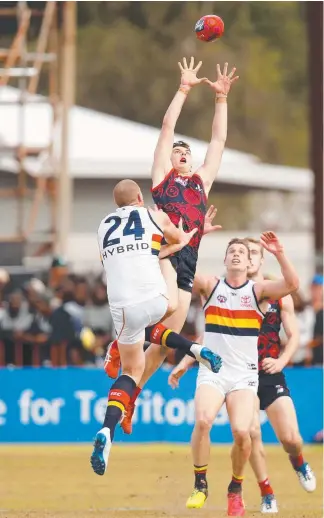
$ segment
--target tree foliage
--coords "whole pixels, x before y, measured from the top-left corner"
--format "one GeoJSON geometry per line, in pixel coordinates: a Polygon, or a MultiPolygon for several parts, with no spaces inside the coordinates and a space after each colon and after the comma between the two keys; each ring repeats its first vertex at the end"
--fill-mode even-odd
{"type": "MultiPolygon", "coordinates": [[[[236,65],[240,77],[229,97],[229,116],[228,147],[256,154],[265,161],[306,167],[308,160],[308,82],[306,26],[303,2],[244,2],[120,1],[87,1],[78,4],[77,102],[81,105],[158,127],[179,83],[178,61],[184,56],[194,56],[204,62],[200,73],[213,79],[217,62],[236,65]],[[203,15],[210,13],[220,14],[225,23],[225,35],[215,43],[203,43],[197,40],[193,29],[196,21],[203,15]]],[[[192,91],[181,115],[177,128],[179,132],[204,140],[209,140],[213,110],[213,96],[206,84],[192,91]]]]}
{"type": "MultiPolygon", "coordinates": [[[[203,60],[202,74],[213,78],[216,63],[225,61],[237,66],[240,78],[230,96],[228,146],[255,154],[266,161],[301,166],[308,165],[307,46],[303,3],[293,2],[134,2],[79,2],[78,61],[77,99],[82,105],[158,127],[179,82],[177,61],[184,55],[203,60]],[[211,44],[197,41],[192,28],[199,17],[210,12],[217,13],[225,20],[225,34],[221,40],[211,44]]],[[[177,130],[190,136],[208,140],[213,112],[212,94],[204,84],[192,93],[180,117],[177,130]]]]}

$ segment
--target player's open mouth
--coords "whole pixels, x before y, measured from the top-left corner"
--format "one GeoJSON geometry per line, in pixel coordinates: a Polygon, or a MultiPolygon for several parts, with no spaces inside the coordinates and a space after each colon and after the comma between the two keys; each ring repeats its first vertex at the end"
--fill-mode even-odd
{"type": "Polygon", "coordinates": [[[233,259],[232,262],[234,264],[239,264],[240,262],[240,260],[238,259],[233,259]]]}
{"type": "Polygon", "coordinates": [[[182,163],[186,163],[186,157],[185,159],[184,157],[180,159],[181,164],[182,163]]]}

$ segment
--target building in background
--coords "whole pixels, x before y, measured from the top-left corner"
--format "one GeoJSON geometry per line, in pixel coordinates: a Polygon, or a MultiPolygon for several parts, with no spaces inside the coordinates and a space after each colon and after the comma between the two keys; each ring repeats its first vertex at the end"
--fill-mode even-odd
{"type": "MultiPolygon", "coordinates": [[[[218,179],[214,185],[209,198],[218,208],[218,219],[224,231],[216,235],[206,237],[203,241],[200,256],[200,266],[205,271],[219,271],[222,266],[222,252],[233,233],[241,235],[250,234],[256,235],[267,228],[277,231],[282,235],[291,255],[306,285],[313,272],[311,239],[312,223],[312,199],[313,177],[310,170],[261,163],[255,156],[233,150],[225,149],[218,179]]],[[[84,108],[73,106],[70,117],[70,171],[73,181],[72,225],[66,258],[76,270],[99,269],[96,236],[97,224],[113,208],[112,191],[116,182],[123,178],[131,178],[140,183],[146,202],[151,204],[151,188],[150,172],[153,154],[159,133],[158,129],[84,108]]],[[[24,136],[26,147],[46,147],[51,137],[51,108],[45,103],[35,102],[26,105],[24,116],[24,136]]],[[[20,136],[19,117],[19,105],[10,104],[2,107],[3,116],[0,120],[0,143],[9,147],[15,146],[20,136]]],[[[38,156],[26,158],[25,165],[32,193],[35,178],[50,178],[59,166],[44,152],[38,156]]],[[[16,208],[11,199],[5,197],[0,205],[0,235],[9,237],[14,233],[16,208]]],[[[45,194],[39,205],[39,213],[33,232],[33,240],[51,230],[51,210],[45,194]]],[[[17,172],[16,162],[10,156],[0,155],[0,181],[9,188],[13,186],[17,172]]],[[[194,166],[201,164],[205,155],[207,143],[181,135],[176,137],[189,141],[193,151],[194,166]]],[[[17,98],[20,92],[12,87],[1,88],[0,100],[17,98]]],[[[31,253],[27,243],[25,264],[46,265],[50,257],[30,259],[31,253]]],[[[25,213],[27,219],[31,206],[31,197],[25,200],[25,213]]],[[[59,122],[55,130],[59,136],[59,122]]]]}

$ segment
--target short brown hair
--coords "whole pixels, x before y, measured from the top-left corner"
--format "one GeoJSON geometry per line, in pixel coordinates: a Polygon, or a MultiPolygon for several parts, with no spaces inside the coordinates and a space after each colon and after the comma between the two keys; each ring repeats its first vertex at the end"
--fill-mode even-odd
{"type": "Polygon", "coordinates": [[[250,260],[250,250],[248,245],[248,241],[244,238],[245,239],[237,238],[233,238],[228,244],[226,249],[225,258],[227,255],[228,249],[234,244],[241,244],[245,246],[248,252],[248,257],[250,260]]]}
{"type": "Polygon", "coordinates": [[[184,147],[184,148],[189,150],[190,152],[191,150],[191,149],[188,143],[187,143],[183,141],[176,141],[178,142],[174,142],[173,147],[173,148],[178,147],[184,147]]]}
{"type": "Polygon", "coordinates": [[[264,248],[261,243],[260,240],[250,237],[246,237],[243,239],[249,243],[251,243],[259,245],[261,254],[261,257],[265,256],[264,255],[264,248]]]}

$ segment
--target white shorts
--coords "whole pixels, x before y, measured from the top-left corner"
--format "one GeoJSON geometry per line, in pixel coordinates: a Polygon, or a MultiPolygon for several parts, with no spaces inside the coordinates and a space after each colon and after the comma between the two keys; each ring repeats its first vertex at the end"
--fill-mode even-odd
{"type": "Polygon", "coordinates": [[[203,384],[215,387],[217,389],[225,396],[231,392],[244,389],[252,390],[257,395],[259,378],[257,371],[245,371],[223,364],[219,372],[220,373],[214,373],[204,366],[205,365],[200,364],[197,379],[196,388],[203,384]]]}
{"type": "Polygon", "coordinates": [[[164,295],[159,295],[158,297],[124,308],[118,308],[110,307],[110,309],[116,332],[117,339],[121,344],[131,345],[141,341],[145,342],[145,328],[159,322],[164,316],[168,307],[168,300],[164,295]]]}

